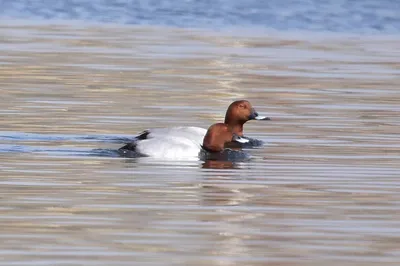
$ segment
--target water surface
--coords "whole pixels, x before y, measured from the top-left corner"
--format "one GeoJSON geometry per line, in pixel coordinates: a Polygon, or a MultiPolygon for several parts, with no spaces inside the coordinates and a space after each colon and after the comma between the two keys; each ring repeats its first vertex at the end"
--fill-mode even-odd
{"type": "Polygon", "coordinates": [[[399,40],[397,36],[338,36],[318,34],[304,36],[275,33],[247,36],[231,33],[142,26],[43,24],[4,23],[0,27],[0,93],[0,200],[0,265],[309,265],[378,265],[398,265],[400,261],[400,153],[399,134],[400,70],[398,46],[399,40]],[[130,159],[118,157],[114,152],[128,138],[149,127],[186,125],[206,127],[221,120],[229,103],[237,99],[249,99],[260,113],[270,116],[273,120],[266,122],[251,121],[246,126],[246,134],[267,142],[263,148],[248,150],[253,160],[241,163],[192,161],[188,162],[159,161],[148,158],[130,159]]]}

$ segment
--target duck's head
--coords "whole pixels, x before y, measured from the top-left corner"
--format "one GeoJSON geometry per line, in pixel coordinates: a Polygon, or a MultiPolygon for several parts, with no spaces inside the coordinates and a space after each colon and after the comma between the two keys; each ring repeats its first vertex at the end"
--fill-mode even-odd
{"type": "Polygon", "coordinates": [[[229,125],[232,129],[234,133],[240,136],[244,133],[242,133],[243,127],[242,129],[243,124],[250,120],[270,120],[270,117],[260,116],[252,106],[250,102],[246,100],[240,100],[232,103],[228,108],[225,117],[225,124],[229,125]]]}

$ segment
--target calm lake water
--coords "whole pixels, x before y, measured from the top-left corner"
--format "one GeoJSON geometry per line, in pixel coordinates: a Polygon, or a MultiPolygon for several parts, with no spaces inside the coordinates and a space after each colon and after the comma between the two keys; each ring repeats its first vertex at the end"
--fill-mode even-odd
{"type": "Polygon", "coordinates": [[[308,265],[400,265],[400,145],[399,138],[400,86],[399,37],[391,35],[370,36],[287,33],[268,31],[253,33],[146,26],[31,23],[4,21],[0,24],[0,177],[0,265],[308,265]],[[249,99],[260,114],[271,116],[272,121],[246,123],[245,134],[266,141],[265,147],[249,150],[253,160],[244,163],[156,161],[149,158],[129,159],[117,157],[115,151],[128,138],[149,127],[188,125],[205,127],[222,120],[227,106],[236,99],[249,99]]]}

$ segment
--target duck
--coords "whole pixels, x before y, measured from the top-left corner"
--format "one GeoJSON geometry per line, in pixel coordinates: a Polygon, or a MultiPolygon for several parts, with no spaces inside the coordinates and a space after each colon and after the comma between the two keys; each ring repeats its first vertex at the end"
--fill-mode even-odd
{"type": "MultiPolygon", "coordinates": [[[[173,159],[178,160],[195,159],[199,160],[199,153],[210,145],[204,145],[205,138],[212,127],[212,131],[219,132],[224,130],[222,125],[213,127],[214,125],[207,129],[197,127],[185,127],[181,126],[166,128],[159,128],[149,129],[144,131],[138,135],[130,142],[118,149],[119,154],[124,157],[151,157],[159,159],[173,159]]],[[[224,146],[230,143],[235,146],[246,147],[258,146],[262,145],[262,141],[246,137],[243,133],[243,125],[250,120],[270,120],[270,117],[261,116],[256,112],[249,101],[245,100],[239,100],[231,103],[226,112],[224,122],[225,128],[228,128],[230,133],[225,134],[232,134],[229,142],[222,141],[224,146]]]]}

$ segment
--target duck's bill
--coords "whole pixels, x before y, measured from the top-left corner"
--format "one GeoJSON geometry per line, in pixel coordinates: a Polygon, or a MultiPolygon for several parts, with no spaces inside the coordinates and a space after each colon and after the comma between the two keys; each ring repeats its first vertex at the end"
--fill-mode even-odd
{"type": "Polygon", "coordinates": [[[257,116],[253,119],[258,120],[271,120],[271,118],[263,116],[257,116]]]}
{"type": "Polygon", "coordinates": [[[261,116],[257,113],[259,112],[256,112],[254,108],[253,108],[251,113],[249,117],[249,120],[272,120],[269,117],[261,116]]]}

